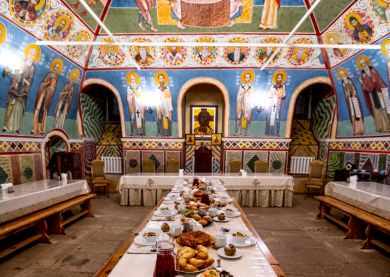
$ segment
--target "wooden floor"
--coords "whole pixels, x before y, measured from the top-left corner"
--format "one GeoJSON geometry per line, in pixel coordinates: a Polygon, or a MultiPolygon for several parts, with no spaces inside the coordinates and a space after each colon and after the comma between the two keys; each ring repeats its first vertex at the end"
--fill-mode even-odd
{"type": "MultiPolygon", "coordinates": [[[[375,250],[360,250],[362,240],[343,240],[344,231],[324,220],[317,220],[318,208],[318,203],[311,198],[304,200],[302,195],[294,195],[294,208],[248,208],[244,209],[250,221],[280,264],[287,276],[344,276],[361,277],[390,276],[390,258],[384,254],[380,253],[375,250]]],[[[67,235],[56,235],[52,237],[53,244],[37,244],[5,260],[0,263],[0,276],[67,276],[93,276],[109,259],[123,241],[127,239],[132,229],[141,222],[151,209],[150,207],[122,207],[118,205],[119,195],[111,194],[109,199],[99,195],[92,203],[95,217],[83,218],[66,228],[67,235]]]]}

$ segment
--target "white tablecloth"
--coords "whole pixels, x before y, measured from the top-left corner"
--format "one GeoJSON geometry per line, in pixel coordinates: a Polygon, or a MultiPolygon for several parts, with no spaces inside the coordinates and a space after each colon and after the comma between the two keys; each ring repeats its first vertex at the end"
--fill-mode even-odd
{"type": "MultiPolygon", "coordinates": [[[[256,174],[249,174],[244,177],[237,174],[221,174],[197,175],[197,177],[204,178],[208,181],[218,180],[225,185],[229,194],[235,198],[241,206],[252,207],[292,207],[293,201],[293,177],[285,174],[273,173],[260,173],[256,174]]],[[[192,180],[193,176],[180,176],[177,174],[129,174],[121,177],[118,187],[121,196],[120,205],[155,206],[159,200],[171,190],[176,181],[185,179],[192,180]]]]}
{"type": "Polygon", "coordinates": [[[9,193],[4,189],[0,194],[0,223],[8,221],[33,212],[53,205],[80,195],[87,194],[90,192],[89,186],[85,180],[73,180],[68,182],[68,184],[62,185],[61,181],[53,180],[41,180],[39,181],[15,185],[13,193],[9,193]]]}
{"type": "MultiPolygon", "coordinates": [[[[222,259],[222,265],[223,269],[228,271],[235,276],[258,277],[272,277],[276,276],[275,272],[258,245],[256,244],[248,247],[240,248],[239,249],[243,254],[243,258],[232,260],[222,259]]],[[[114,277],[122,277],[127,276],[132,277],[136,276],[145,277],[149,277],[153,276],[154,268],[156,260],[156,254],[131,254],[125,253],[111,272],[109,276],[114,277]]],[[[229,218],[229,223],[222,223],[214,222],[209,226],[205,227],[203,231],[209,234],[214,235],[220,232],[221,227],[234,227],[248,229],[240,216],[235,218],[229,218]]],[[[151,221],[156,217],[152,217],[152,220],[148,222],[144,229],[149,228],[160,228],[163,222],[159,221],[151,221]]],[[[129,248],[128,251],[133,252],[142,251],[145,247],[133,243],[129,248]]],[[[218,256],[215,250],[209,247],[209,256],[213,257],[215,261],[217,260],[218,256]]],[[[180,223],[180,216],[176,216],[175,223],[180,223]]],[[[184,276],[196,276],[196,274],[184,274],[184,276]]],[[[172,206],[174,205],[164,204],[164,206],[172,206]]],[[[176,249],[178,249],[178,245],[176,242],[176,249]]],[[[143,234],[142,230],[139,234],[143,234]]],[[[216,266],[216,262],[213,265],[216,266]]]]}
{"type": "Polygon", "coordinates": [[[359,182],[355,185],[343,182],[329,182],[325,187],[325,195],[328,195],[357,207],[361,209],[380,216],[390,220],[390,186],[378,183],[372,182],[359,182]]]}

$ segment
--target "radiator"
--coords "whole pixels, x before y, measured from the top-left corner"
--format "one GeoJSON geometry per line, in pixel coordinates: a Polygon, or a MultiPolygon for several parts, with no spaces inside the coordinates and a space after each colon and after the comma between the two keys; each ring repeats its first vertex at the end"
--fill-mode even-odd
{"type": "Polygon", "coordinates": [[[107,174],[122,174],[123,172],[122,162],[123,158],[121,157],[101,157],[103,162],[104,162],[104,172],[107,174]]]}
{"type": "Polygon", "coordinates": [[[310,162],[314,160],[314,157],[297,157],[293,156],[291,157],[290,158],[290,164],[289,173],[292,174],[309,174],[309,172],[310,162]]]}

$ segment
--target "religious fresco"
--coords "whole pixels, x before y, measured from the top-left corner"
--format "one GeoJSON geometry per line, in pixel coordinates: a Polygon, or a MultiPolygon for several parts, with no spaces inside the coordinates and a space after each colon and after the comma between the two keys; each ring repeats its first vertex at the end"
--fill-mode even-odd
{"type": "MultiPolygon", "coordinates": [[[[322,35],[323,40],[328,43],[333,42],[337,44],[369,44],[388,35],[388,21],[385,20],[386,16],[386,10],[389,11],[389,4],[387,0],[358,0],[351,8],[338,18],[322,35]]],[[[340,63],[358,52],[359,50],[350,49],[346,50],[334,48],[336,49],[327,49],[328,54],[331,66],[335,66],[340,65],[340,63]]]]}
{"type": "MultiPolygon", "coordinates": [[[[291,26],[295,25],[307,10],[303,0],[227,0],[209,1],[207,4],[200,0],[133,0],[129,1],[119,0],[112,1],[106,18],[104,22],[114,33],[175,33],[179,32],[183,33],[204,32],[205,27],[211,32],[260,32],[269,30],[280,32],[290,32],[291,26]],[[120,22],[126,22],[129,24],[117,24],[120,22]]],[[[308,19],[302,26],[301,32],[314,32],[313,28],[308,19]]]]}
{"type": "MultiPolygon", "coordinates": [[[[137,56],[139,48],[134,47],[102,46],[95,46],[90,57],[89,68],[112,68],[119,69],[122,67],[134,67],[134,61],[143,67],[158,68],[168,68],[175,67],[179,68],[196,67],[258,67],[264,64],[267,59],[272,55],[276,48],[270,48],[264,47],[260,48],[246,47],[204,47],[169,47],[165,46],[157,47],[149,47],[142,50],[142,60],[141,55],[137,56]],[[107,57],[107,53],[109,49],[117,55],[111,54],[112,57],[116,57],[117,63],[112,62],[112,58],[107,57]],[[125,55],[124,51],[128,51],[129,55],[125,55]],[[131,55],[133,63],[129,60],[131,55]]],[[[127,42],[132,42],[135,40],[156,42],[160,41],[165,42],[218,42],[225,43],[229,42],[248,43],[268,42],[275,43],[281,42],[285,36],[278,36],[274,35],[271,37],[252,35],[233,36],[219,35],[197,36],[192,35],[176,37],[169,35],[162,35],[160,36],[151,36],[148,38],[135,38],[127,36],[117,36],[116,39],[127,42]]],[[[295,49],[281,48],[276,56],[270,64],[274,67],[321,68],[325,68],[320,49],[307,48],[295,49]]],[[[296,35],[296,43],[318,43],[315,36],[306,36],[296,35]]],[[[96,41],[110,41],[110,38],[104,37],[99,37],[96,41]]]]}
{"type": "MultiPolygon", "coordinates": [[[[93,30],[95,30],[98,25],[79,0],[64,0],[64,1],[67,5],[67,6],[71,11],[79,16],[83,21],[88,26],[93,30]]],[[[102,14],[104,8],[107,4],[108,0],[85,0],[86,4],[100,17],[102,14]]]]}
{"type": "Polygon", "coordinates": [[[34,45],[35,39],[0,17],[0,29],[4,35],[7,29],[8,37],[0,46],[0,70],[5,73],[0,77],[0,91],[4,100],[0,106],[0,122],[1,134],[8,135],[43,135],[54,128],[59,128],[64,130],[70,138],[79,138],[75,122],[77,113],[79,81],[81,74],[81,69],[52,50],[44,46],[34,45]]]}
{"type": "MultiPolygon", "coordinates": [[[[89,47],[87,46],[68,45],[70,46],[66,46],[66,50],[68,55],[73,59],[77,59],[88,54],[89,47]]],[[[92,37],[90,33],[86,30],[79,30],[81,31],[74,32],[70,39],[71,41],[84,42],[91,41],[92,37]]]]}
{"type": "MultiPolygon", "coordinates": [[[[94,78],[105,80],[111,84],[118,90],[121,97],[126,124],[126,136],[165,137],[177,137],[178,131],[178,116],[177,112],[179,93],[184,84],[194,78],[205,77],[214,79],[222,83],[228,89],[230,102],[229,127],[229,133],[223,136],[256,137],[284,137],[289,102],[292,94],[301,83],[311,78],[323,76],[327,76],[326,70],[263,70],[220,69],[198,70],[169,70],[161,71],[144,69],[138,72],[126,70],[88,70],[85,79],[94,78]]],[[[214,120],[209,120],[209,126],[214,129],[210,124],[214,120]]],[[[219,134],[223,131],[218,127],[219,134]]],[[[205,106],[207,112],[210,113],[205,106]]]]}
{"type": "MultiPolygon", "coordinates": [[[[125,53],[123,48],[118,45],[101,45],[98,47],[99,51],[99,55],[100,61],[107,65],[116,66],[120,65],[124,62],[125,58],[125,53]]],[[[114,41],[110,38],[106,38],[101,41],[105,42],[112,42],[114,41]]]]}
{"type": "Polygon", "coordinates": [[[375,50],[365,51],[332,70],[336,79],[336,89],[340,96],[338,99],[339,120],[338,131],[338,136],[382,136],[387,135],[390,131],[390,102],[389,98],[390,66],[389,58],[390,40],[381,41],[382,45],[382,50],[375,50]]]}
{"type": "Polygon", "coordinates": [[[9,9],[12,16],[17,22],[23,25],[33,25],[37,23],[43,19],[47,13],[49,9],[50,5],[50,0],[30,0],[26,1],[22,0],[9,0],[9,9]]]}
{"type": "MultiPolygon", "coordinates": [[[[7,19],[17,25],[23,30],[28,32],[37,40],[57,40],[59,41],[73,39],[71,40],[90,41],[93,37],[92,32],[87,29],[83,22],[73,15],[62,2],[51,0],[32,0],[26,1],[16,0],[0,0],[0,11],[4,18],[0,18],[0,22],[7,19]],[[34,20],[32,15],[29,16],[29,20],[26,19],[27,14],[34,14],[35,12],[36,16],[34,20]],[[17,16],[15,7],[19,7],[19,12],[17,16]],[[26,13],[26,17],[21,15],[26,13]],[[80,33],[86,33],[81,36],[80,33]]],[[[75,50],[81,48],[83,53],[90,47],[82,47],[52,46],[57,50],[80,66],[84,66],[87,59],[87,55],[79,54],[80,50],[75,50]]]]}

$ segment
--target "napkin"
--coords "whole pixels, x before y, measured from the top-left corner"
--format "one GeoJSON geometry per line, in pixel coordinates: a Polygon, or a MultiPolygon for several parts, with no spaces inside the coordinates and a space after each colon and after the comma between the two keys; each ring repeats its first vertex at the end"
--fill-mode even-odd
{"type": "Polygon", "coordinates": [[[0,185],[2,190],[7,190],[8,188],[13,186],[13,184],[11,183],[5,183],[0,185]]]}
{"type": "Polygon", "coordinates": [[[352,176],[349,178],[350,187],[351,186],[356,186],[357,184],[358,176],[356,175],[352,176]]]}

